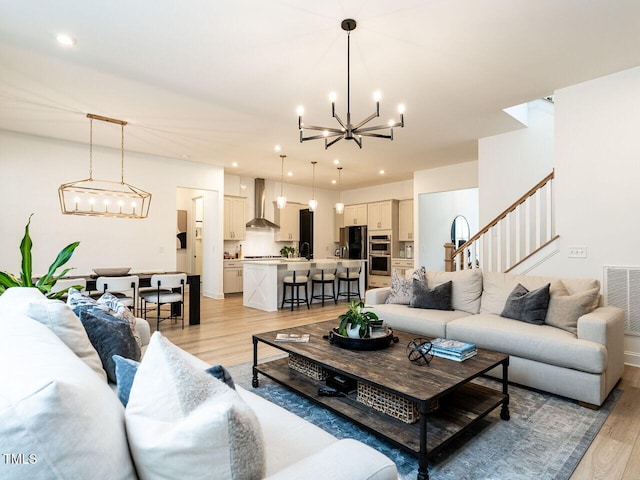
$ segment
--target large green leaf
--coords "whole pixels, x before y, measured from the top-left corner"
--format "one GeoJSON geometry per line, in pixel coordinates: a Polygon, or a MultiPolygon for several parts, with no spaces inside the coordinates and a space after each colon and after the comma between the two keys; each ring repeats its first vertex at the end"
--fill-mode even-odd
{"type": "Polygon", "coordinates": [[[0,287],[8,288],[13,287],[20,286],[22,285],[20,281],[14,276],[8,273],[4,272],[0,272],[0,287]]]}
{"type": "Polygon", "coordinates": [[[29,232],[29,226],[33,212],[29,217],[28,223],[25,227],[25,233],[20,245],[20,250],[22,257],[22,266],[21,273],[22,285],[26,287],[32,287],[32,256],[31,252],[32,246],[32,241],[29,232]]]}
{"type": "Polygon", "coordinates": [[[38,281],[37,286],[45,285],[50,283],[53,285],[57,279],[57,278],[51,283],[54,275],[56,270],[66,263],[71,257],[74,251],[79,244],[79,242],[75,242],[65,247],[58,255],[54,262],[50,265],[48,272],[42,277],[38,281]]]}

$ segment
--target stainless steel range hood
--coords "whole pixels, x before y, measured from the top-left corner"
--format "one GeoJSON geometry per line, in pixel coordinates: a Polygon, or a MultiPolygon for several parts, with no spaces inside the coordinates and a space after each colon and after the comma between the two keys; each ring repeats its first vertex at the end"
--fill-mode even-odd
{"type": "Polygon", "coordinates": [[[246,223],[246,228],[263,229],[279,229],[279,226],[265,218],[265,204],[266,200],[265,189],[265,179],[261,178],[255,178],[255,218],[246,223]]]}

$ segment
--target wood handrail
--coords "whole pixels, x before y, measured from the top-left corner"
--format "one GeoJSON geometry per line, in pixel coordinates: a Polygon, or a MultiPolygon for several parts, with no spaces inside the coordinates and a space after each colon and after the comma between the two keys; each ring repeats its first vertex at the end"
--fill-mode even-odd
{"type": "Polygon", "coordinates": [[[513,265],[506,269],[504,273],[507,273],[528,259],[554,241],[559,238],[559,235],[555,235],[555,236],[527,255],[513,265]]]}
{"type": "Polygon", "coordinates": [[[534,195],[537,191],[554,178],[554,169],[550,174],[549,174],[523,195],[519,198],[496,217],[481,230],[453,252],[451,258],[455,258],[458,254],[466,249],[474,242],[496,225],[510,213],[523,203],[530,197],[534,195]]]}

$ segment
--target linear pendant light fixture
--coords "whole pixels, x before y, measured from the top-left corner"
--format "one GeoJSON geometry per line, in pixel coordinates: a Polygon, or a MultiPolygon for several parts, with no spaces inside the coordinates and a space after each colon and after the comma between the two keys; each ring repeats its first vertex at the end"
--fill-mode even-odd
{"type": "Polygon", "coordinates": [[[317,207],[318,203],[315,199],[315,167],[317,163],[317,161],[312,161],[311,163],[313,167],[312,188],[312,199],[308,201],[308,206],[310,211],[314,211],[317,207]]]}
{"type": "Polygon", "coordinates": [[[341,171],[343,167],[337,167],[338,173],[338,184],[339,196],[339,200],[335,205],[335,210],[337,214],[343,214],[345,205],[342,203],[341,198],[341,191],[340,187],[341,181],[341,171]]]}
{"type": "Polygon", "coordinates": [[[351,123],[350,100],[350,34],[356,27],[356,21],[352,19],[344,19],[341,24],[342,29],[347,32],[347,109],[346,123],[336,114],[335,109],[336,93],[330,93],[332,115],[341,127],[324,127],[303,124],[302,117],[305,109],[300,105],[297,110],[298,118],[298,126],[301,143],[308,140],[325,139],[325,150],[342,139],[353,140],[362,149],[362,136],[382,138],[393,140],[393,127],[404,127],[404,105],[399,105],[398,110],[400,121],[389,120],[388,125],[364,126],[369,122],[380,115],[380,109],[379,104],[381,97],[379,92],[374,93],[374,99],[376,103],[376,111],[368,117],[355,125],[351,123]],[[322,131],[321,135],[304,136],[304,129],[322,131]],[[389,133],[376,133],[387,129],[389,133]]]}
{"type": "Polygon", "coordinates": [[[89,178],[60,185],[58,190],[60,205],[62,213],[72,215],[96,216],[139,219],[147,217],[152,195],[148,192],[124,182],[124,127],[128,123],[125,121],[92,114],[86,114],[90,121],[89,178]],[[120,182],[93,179],[93,120],[97,120],[121,125],[121,173],[120,182]]]}
{"type": "MultiPolygon", "coordinates": [[[[281,189],[280,196],[276,198],[277,207],[280,209],[284,209],[286,206],[287,200],[283,193],[284,166],[284,160],[286,157],[286,155],[280,154],[281,162],[281,189]]],[[[282,151],[280,145],[275,145],[275,151],[278,152],[282,151]]]]}

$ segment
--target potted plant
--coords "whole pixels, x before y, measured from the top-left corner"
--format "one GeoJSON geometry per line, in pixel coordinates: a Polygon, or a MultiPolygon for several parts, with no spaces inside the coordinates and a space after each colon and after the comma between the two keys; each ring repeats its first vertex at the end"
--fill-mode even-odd
{"type": "Polygon", "coordinates": [[[296,252],[296,251],[295,247],[289,246],[285,246],[280,249],[280,253],[283,258],[290,258],[294,256],[296,252]]]}
{"type": "Polygon", "coordinates": [[[338,332],[340,335],[347,336],[351,338],[364,338],[369,336],[370,327],[371,323],[379,320],[377,315],[371,311],[365,311],[365,305],[362,301],[358,302],[354,300],[349,303],[349,309],[343,314],[339,316],[340,324],[338,328],[338,332]]]}
{"type": "Polygon", "coordinates": [[[29,232],[30,221],[33,214],[31,214],[25,228],[25,233],[20,245],[20,250],[22,257],[22,268],[19,277],[7,272],[0,272],[0,296],[7,288],[14,287],[33,287],[37,288],[49,298],[60,298],[68,289],[53,293],[50,291],[58,279],[66,275],[72,268],[64,269],[60,274],[56,275],[56,271],[70,259],[79,242],[75,242],[68,245],[59,253],[46,274],[38,279],[34,284],[32,276],[32,241],[29,232]]]}

